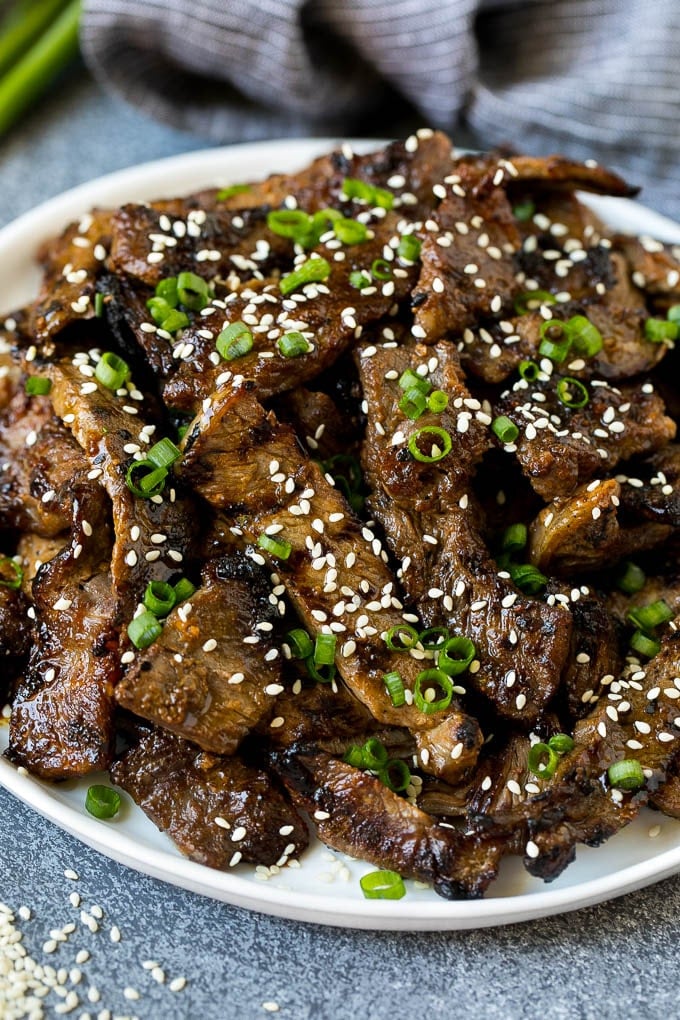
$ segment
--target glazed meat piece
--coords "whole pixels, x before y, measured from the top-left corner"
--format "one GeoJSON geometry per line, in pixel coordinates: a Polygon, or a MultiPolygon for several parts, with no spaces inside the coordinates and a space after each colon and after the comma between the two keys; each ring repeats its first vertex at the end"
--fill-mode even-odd
{"type": "MultiPolygon", "coordinates": [[[[410,693],[422,668],[419,659],[388,649],[381,635],[404,622],[403,607],[395,580],[386,564],[387,556],[375,534],[356,520],[341,494],[325,478],[318,466],[304,457],[292,431],[270,417],[244,389],[233,394],[216,397],[187,434],[182,474],[207,501],[232,513],[245,540],[255,545],[263,534],[285,544],[286,558],[277,561],[275,550],[269,558],[294,606],[312,635],[324,632],[337,635],[335,664],[341,677],[380,723],[406,727],[417,735],[439,724],[439,717],[422,713],[413,703],[394,707],[383,682],[385,673],[398,671],[410,693]]],[[[457,758],[448,757],[445,771],[450,782],[473,765],[482,739],[478,725],[461,712],[455,697],[449,709],[451,750],[461,743],[457,758]]],[[[422,757],[425,769],[435,764],[422,757]]]]}
{"type": "Polygon", "coordinates": [[[116,618],[117,602],[108,570],[111,552],[109,515],[96,483],[90,482],[89,487],[73,485],[73,521],[70,539],[59,554],[40,568],[32,586],[35,618],[35,636],[26,672],[17,689],[10,722],[10,757],[44,779],[72,778],[106,767],[111,763],[115,736],[113,724],[113,689],[120,675],[119,636],[116,618]]]}
{"type": "Polygon", "coordinates": [[[665,308],[679,300],[680,296],[680,264],[677,247],[665,245],[649,237],[637,238],[625,235],[618,235],[615,239],[616,244],[625,254],[629,267],[633,283],[643,289],[660,308],[665,308]]]}
{"type": "Polygon", "coordinates": [[[551,607],[518,591],[507,574],[501,577],[479,531],[479,511],[470,490],[472,473],[488,443],[486,431],[491,417],[467,391],[453,346],[444,343],[431,347],[380,347],[369,357],[365,348],[360,354],[360,374],[367,404],[368,426],[363,450],[370,509],[382,526],[393,554],[401,560],[401,582],[427,626],[448,626],[455,634],[463,634],[475,642],[478,671],[465,676],[464,681],[489,698],[498,712],[531,726],[556,690],[569,648],[570,616],[561,606],[551,607]],[[424,413],[413,423],[398,406],[403,393],[398,382],[406,369],[425,378],[449,397],[448,407],[442,414],[424,413]],[[452,439],[452,452],[435,464],[419,461],[410,453],[409,440],[422,428],[444,429],[452,439]]]}
{"type": "Polygon", "coordinates": [[[48,343],[73,322],[85,323],[96,315],[95,296],[98,280],[102,272],[110,243],[112,226],[112,213],[108,210],[96,209],[76,223],[69,225],[57,241],[43,245],[39,257],[44,273],[41,291],[31,313],[31,333],[39,342],[48,343]]]}
{"type": "Polygon", "coordinates": [[[508,417],[519,430],[519,437],[510,445],[533,488],[546,500],[570,495],[576,487],[603,472],[611,471],[621,461],[657,450],[675,436],[676,426],[664,413],[664,406],[650,382],[613,387],[602,380],[592,380],[586,387],[589,402],[581,408],[569,408],[558,398],[560,377],[554,375],[530,384],[522,378],[502,394],[495,408],[496,414],[508,417]]]}
{"type": "Polygon", "coordinates": [[[161,636],[148,648],[137,653],[116,690],[116,701],[126,709],[216,754],[233,754],[244,736],[261,720],[270,718],[276,704],[276,695],[282,691],[279,652],[272,643],[270,629],[278,618],[278,610],[268,601],[271,588],[263,571],[241,555],[208,563],[203,569],[201,585],[188,601],[174,608],[165,622],[161,636]]]}
{"type": "Polygon", "coordinates": [[[313,459],[323,461],[333,457],[345,457],[352,449],[358,438],[354,423],[348,416],[344,415],[331,396],[325,393],[300,386],[282,395],[273,408],[279,420],[290,423],[294,428],[298,436],[302,438],[313,459]]]}
{"type": "MultiPolygon", "coordinates": [[[[620,674],[623,664],[620,643],[620,631],[608,610],[608,603],[586,586],[586,595],[580,589],[580,597],[574,601],[569,593],[563,593],[563,599],[569,599],[572,622],[571,646],[561,686],[568,713],[572,719],[578,719],[587,713],[591,704],[604,693],[604,687],[620,674]]],[[[556,585],[549,585],[549,591],[556,585]]]]}
{"type": "Polygon", "coordinates": [[[142,453],[151,446],[157,426],[144,423],[139,411],[143,395],[130,383],[119,392],[115,393],[93,379],[94,365],[90,354],[83,352],[70,360],[51,363],[47,370],[53,384],[50,396],[56,412],[71,430],[92,467],[89,477],[96,477],[108,494],[112,505],[115,540],[111,562],[111,571],[120,614],[130,619],[149,582],[174,580],[187,568],[183,565],[191,558],[193,500],[171,484],[168,491],[149,500],[135,496],[126,482],[126,475],[136,453],[142,453]]]}
{"type": "Polygon", "coordinates": [[[221,757],[207,753],[174,735],[159,729],[141,729],[138,740],[110,769],[113,782],[127,791],[160,830],[166,832],[184,855],[197,862],[222,870],[234,867],[240,862],[280,867],[306,849],[309,839],[306,826],[295,809],[265,771],[248,766],[239,757],[221,757]]]}
{"type": "Polygon", "coordinates": [[[281,754],[274,759],[274,767],[281,776],[295,803],[310,814],[320,839],[330,847],[374,864],[378,867],[394,870],[405,877],[432,883],[439,894],[447,899],[474,898],[481,896],[495,876],[502,851],[502,844],[464,835],[449,827],[444,827],[420,810],[389,790],[381,781],[325,754],[281,754]]]}

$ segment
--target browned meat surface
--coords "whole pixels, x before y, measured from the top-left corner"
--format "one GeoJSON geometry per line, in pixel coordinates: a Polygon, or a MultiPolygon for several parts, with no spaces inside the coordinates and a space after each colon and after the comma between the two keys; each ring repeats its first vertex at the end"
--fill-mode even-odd
{"type": "Polygon", "coordinates": [[[676,424],[664,414],[664,406],[650,383],[631,384],[616,388],[601,380],[593,380],[587,386],[589,401],[583,408],[568,409],[559,399],[557,393],[559,377],[553,375],[548,379],[530,384],[521,379],[502,395],[495,408],[497,413],[508,417],[519,430],[519,436],[509,449],[514,450],[525,474],[538,494],[547,500],[570,495],[577,486],[635,456],[653,452],[675,437],[676,424]]]}
{"type": "Polygon", "coordinates": [[[109,766],[114,750],[113,689],[120,675],[116,602],[108,571],[111,549],[108,513],[93,482],[88,488],[73,486],[73,522],[70,537],[60,554],[41,567],[32,585],[35,617],[35,635],[26,672],[19,685],[10,720],[10,753],[13,760],[45,778],[70,778],[109,766]]]}
{"type": "Polygon", "coordinates": [[[36,339],[43,342],[51,341],[67,326],[75,322],[85,322],[95,316],[95,295],[97,280],[101,274],[111,241],[112,219],[110,211],[97,209],[66,229],[57,242],[44,245],[39,256],[44,272],[42,287],[32,313],[31,327],[36,339]]]}
{"type": "Polygon", "coordinates": [[[130,619],[149,582],[173,579],[185,569],[184,565],[191,556],[193,500],[170,485],[169,491],[153,499],[136,498],[126,483],[126,472],[136,452],[143,453],[155,438],[156,426],[145,424],[139,412],[140,394],[130,382],[120,395],[93,381],[91,356],[84,354],[69,361],[50,363],[49,374],[53,384],[51,398],[56,412],[69,427],[89,461],[95,474],[111,500],[115,540],[111,562],[111,570],[119,613],[130,619]],[[81,367],[88,369],[85,387],[81,367]]]}
{"type": "Polygon", "coordinates": [[[443,827],[419,809],[393,793],[376,778],[321,753],[276,757],[275,766],[296,803],[310,814],[321,840],[333,848],[398,872],[404,876],[433,884],[438,893],[448,899],[481,897],[495,875],[502,850],[499,844],[463,835],[450,828],[443,827]]]}
{"type": "Polygon", "coordinates": [[[322,461],[340,455],[347,454],[356,443],[357,433],[355,424],[348,416],[343,414],[331,396],[323,392],[309,390],[301,386],[284,394],[277,402],[274,409],[278,419],[290,423],[303,441],[313,459],[322,461]]]}
{"type": "Polygon", "coordinates": [[[616,244],[625,254],[634,284],[644,290],[662,308],[677,302],[680,291],[680,262],[677,257],[677,248],[671,248],[651,238],[636,238],[618,234],[616,244]]]}
{"type": "MultiPolygon", "coordinates": [[[[368,709],[342,684],[335,689],[325,683],[303,688],[299,679],[296,684],[286,688],[277,699],[277,711],[283,720],[282,725],[273,729],[265,724],[260,727],[260,732],[276,747],[320,748],[332,754],[343,754],[351,744],[362,744],[372,735],[378,733],[378,725],[368,709]]],[[[400,730],[384,730],[380,730],[380,739],[389,746],[407,739],[409,747],[413,750],[413,741],[400,730]]]]}
{"type": "Polygon", "coordinates": [[[158,640],[147,649],[138,653],[116,691],[116,701],[126,709],[216,754],[233,754],[241,740],[260,720],[269,718],[276,706],[277,694],[283,690],[281,683],[280,654],[270,639],[270,629],[279,615],[269,601],[270,587],[263,572],[251,561],[235,557],[211,562],[204,568],[201,585],[189,600],[172,610],[158,640]]]}
{"type": "MultiPolygon", "coordinates": [[[[342,678],[379,722],[417,730],[433,728],[439,721],[408,703],[395,709],[385,689],[382,676],[391,671],[401,672],[405,687],[412,691],[421,666],[413,656],[390,651],[378,635],[403,622],[403,607],[395,580],[386,564],[386,554],[375,534],[356,520],[341,494],[327,482],[317,465],[304,457],[291,430],[273,420],[245,390],[217,397],[189,431],[181,473],[206,500],[232,513],[246,541],[253,543],[269,529],[292,547],[284,563],[271,559],[294,606],[314,636],[324,627],[337,634],[335,665],[342,678]]],[[[482,738],[478,725],[465,717],[454,698],[450,712],[466,735],[464,754],[447,762],[447,775],[454,770],[461,774],[473,763],[482,738]]],[[[426,769],[436,765],[423,760],[426,769]]]]}
{"type": "Polygon", "coordinates": [[[518,591],[507,574],[501,576],[480,535],[478,509],[470,490],[471,476],[488,443],[486,429],[491,417],[465,387],[455,352],[449,344],[434,347],[380,348],[369,357],[364,347],[360,361],[360,374],[367,404],[368,426],[363,452],[371,511],[382,526],[393,554],[401,560],[401,582],[428,627],[445,625],[473,640],[477,650],[478,670],[463,677],[465,682],[484,694],[502,714],[530,726],[554,694],[569,647],[570,616],[562,607],[551,607],[518,591]],[[406,369],[416,372],[425,368],[431,385],[449,395],[449,406],[441,415],[429,414],[412,423],[398,407],[402,392],[397,381],[406,369]],[[408,440],[421,427],[443,427],[455,440],[450,454],[434,465],[419,462],[409,453],[408,440]]]}
{"type": "Polygon", "coordinates": [[[629,611],[661,600],[665,601],[675,616],[680,615],[680,574],[677,567],[677,562],[671,560],[669,573],[664,575],[648,575],[642,588],[634,594],[628,594],[615,590],[609,593],[607,599],[609,611],[620,625],[630,627],[627,615],[629,611]]]}
{"type": "Polygon", "coordinates": [[[678,772],[678,762],[675,760],[663,786],[650,797],[650,804],[655,807],[666,815],[673,818],[680,819],[680,775],[678,772]]]}
{"type": "Polygon", "coordinates": [[[623,663],[619,630],[609,611],[609,604],[589,589],[587,594],[570,603],[573,626],[571,638],[571,647],[566,668],[562,676],[562,686],[569,715],[572,719],[580,718],[588,712],[590,704],[603,693],[603,684],[606,677],[609,681],[620,674],[623,663]]]}
{"type": "Polygon", "coordinates": [[[288,859],[298,857],[308,846],[308,834],[306,826],[294,808],[265,771],[248,766],[237,757],[220,757],[206,753],[177,737],[160,729],[142,730],[139,741],[114,764],[111,771],[113,781],[124,789],[162,831],[167,832],[184,855],[200,863],[223,870],[245,863],[283,866],[288,859]]]}

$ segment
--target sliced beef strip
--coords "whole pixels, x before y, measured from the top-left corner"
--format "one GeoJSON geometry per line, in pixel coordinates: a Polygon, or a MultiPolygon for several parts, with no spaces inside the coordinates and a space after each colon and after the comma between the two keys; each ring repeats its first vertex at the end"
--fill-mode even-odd
{"type": "Polygon", "coordinates": [[[32,583],[41,566],[54,558],[63,548],[68,538],[68,532],[49,538],[43,538],[32,533],[28,532],[22,535],[17,545],[16,553],[21,559],[21,565],[23,572],[22,589],[29,599],[32,595],[32,583]]]}
{"type": "Polygon", "coordinates": [[[365,349],[359,351],[361,379],[367,404],[368,423],[363,455],[371,512],[382,525],[393,554],[402,561],[400,576],[404,587],[427,626],[445,626],[475,641],[479,670],[464,677],[464,682],[484,694],[501,714],[516,719],[520,725],[531,725],[556,690],[569,648],[570,614],[559,606],[551,607],[516,590],[508,575],[501,576],[479,532],[479,510],[470,490],[472,472],[488,444],[486,428],[491,418],[465,387],[454,347],[444,342],[434,347],[383,347],[367,358],[365,349]],[[397,382],[406,369],[420,373],[425,366],[430,383],[450,396],[448,408],[442,415],[424,414],[412,423],[399,408],[401,390],[397,382]],[[453,451],[434,466],[417,461],[408,451],[408,438],[422,427],[443,427],[453,438],[453,451]]]}
{"type": "Polygon", "coordinates": [[[295,809],[265,771],[248,766],[238,756],[220,757],[205,752],[179,737],[160,729],[142,730],[139,740],[111,768],[112,781],[125,790],[161,831],[166,832],[184,855],[197,862],[223,871],[235,867],[239,862],[280,867],[292,857],[297,858],[307,847],[309,840],[307,828],[295,809]]]}
{"type": "Polygon", "coordinates": [[[300,386],[283,394],[273,407],[278,419],[291,424],[298,435],[302,438],[313,459],[323,461],[338,455],[350,453],[356,442],[357,437],[354,423],[348,416],[344,415],[332,397],[323,392],[300,386]]]}
{"type": "Polygon", "coordinates": [[[73,521],[70,539],[59,554],[40,568],[32,586],[36,633],[26,673],[19,685],[10,720],[10,757],[44,779],[64,779],[108,767],[112,759],[114,740],[114,712],[113,689],[120,675],[119,636],[116,620],[116,599],[108,570],[111,548],[108,508],[95,481],[87,485],[73,485],[73,521]]]}
{"type": "Polygon", "coordinates": [[[534,845],[533,856],[524,859],[532,874],[552,879],[573,859],[575,842],[598,845],[629,822],[665,779],[668,768],[677,755],[679,715],[677,705],[677,692],[680,685],[680,631],[679,618],[665,629],[660,652],[643,667],[631,666],[626,672],[626,677],[610,683],[607,696],[599,700],[590,714],[577,723],[574,731],[575,749],[562,759],[553,779],[547,802],[560,797],[561,790],[573,783],[590,793],[591,808],[587,802],[575,802],[572,813],[556,825],[551,820],[549,811],[529,820],[528,831],[534,845]],[[608,789],[601,781],[611,763],[624,758],[634,758],[641,764],[646,778],[646,788],[633,794],[608,789]]]}
{"type": "Polygon", "coordinates": [[[112,214],[110,210],[96,209],[78,222],[68,226],[59,238],[43,245],[38,257],[44,271],[41,289],[31,314],[31,336],[39,342],[47,344],[73,322],[84,322],[95,317],[95,295],[98,279],[102,272],[111,240],[112,214]]]}
{"type": "MultiPolygon", "coordinates": [[[[246,541],[253,543],[273,525],[274,536],[291,544],[290,555],[283,561],[270,558],[294,606],[312,635],[327,632],[337,634],[336,667],[341,677],[380,723],[406,727],[416,735],[439,724],[439,715],[424,714],[411,704],[394,707],[382,681],[385,673],[398,670],[410,695],[423,664],[411,654],[390,651],[381,636],[391,627],[404,623],[403,606],[395,580],[386,563],[387,555],[373,531],[357,522],[341,494],[325,479],[318,466],[305,458],[291,429],[278,423],[244,390],[216,396],[188,432],[181,473],[208,502],[231,512],[246,541]]],[[[452,746],[463,743],[462,754],[447,761],[447,777],[464,774],[474,763],[482,739],[478,725],[461,712],[455,697],[449,710],[452,746]]]]}
{"type": "Polygon", "coordinates": [[[49,396],[28,396],[24,390],[25,377],[21,375],[13,395],[0,414],[0,525],[52,538],[69,528],[71,517],[70,485],[73,479],[85,476],[89,466],[78,445],[54,413],[49,396]]]}
{"type": "Polygon", "coordinates": [[[259,722],[270,718],[276,704],[276,695],[282,691],[280,657],[270,638],[270,629],[278,618],[278,610],[269,603],[270,587],[263,571],[246,558],[236,556],[211,562],[204,567],[201,585],[188,601],[175,608],[166,619],[161,636],[147,649],[138,652],[116,689],[116,701],[125,708],[215,754],[233,754],[244,736],[259,722]]]}
{"type": "Polygon", "coordinates": [[[555,190],[559,192],[577,190],[621,197],[634,197],[640,189],[628,185],[620,176],[604,167],[590,162],[582,163],[557,154],[540,157],[517,155],[498,159],[492,154],[481,159],[487,162],[486,172],[477,186],[479,192],[498,185],[497,173],[502,170],[505,183],[512,195],[518,189],[525,190],[529,184],[543,191],[555,190]]]}
{"type": "Polygon", "coordinates": [[[664,783],[650,798],[650,804],[670,817],[680,819],[680,774],[678,768],[678,762],[677,757],[672,765],[664,783]]]}
{"type": "Polygon", "coordinates": [[[53,383],[51,397],[56,412],[69,428],[92,466],[91,477],[96,474],[112,502],[115,539],[111,565],[114,588],[117,595],[119,618],[130,620],[148,582],[173,580],[185,570],[192,557],[194,502],[178,488],[171,478],[163,494],[149,499],[136,498],[126,483],[126,473],[136,451],[143,455],[153,441],[156,426],[145,423],[141,415],[143,396],[131,383],[115,394],[93,378],[94,369],[90,355],[84,353],[72,359],[52,362],[46,370],[53,383]]]}
{"type": "Polygon", "coordinates": [[[627,465],[627,470],[616,477],[621,486],[621,512],[630,523],[647,521],[677,529],[680,525],[680,444],[669,443],[644,460],[633,465],[627,465]]]}
{"type": "Polygon", "coordinates": [[[650,382],[629,384],[616,388],[602,380],[592,380],[586,385],[589,401],[583,408],[569,409],[561,402],[557,394],[560,377],[554,374],[530,384],[522,378],[502,394],[495,408],[496,413],[507,417],[519,428],[519,438],[505,449],[515,451],[522,469],[534,488],[546,501],[570,495],[576,487],[604,471],[611,471],[620,461],[656,451],[675,436],[676,426],[664,413],[664,405],[650,382]]]}
{"type": "MultiPolygon", "coordinates": [[[[586,595],[581,591],[577,600],[570,599],[570,608],[573,624],[570,652],[562,678],[561,691],[570,717],[575,720],[585,715],[612,679],[619,676],[623,663],[620,644],[620,632],[608,609],[608,603],[588,587],[586,595]]],[[[549,584],[548,591],[555,586],[549,584]]]]}
{"type": "Polygon", "coordinates": [[[199,320],[182,332],[179,342],[184,345],[163,390],[164,401],[172,408],[197,413],[202,400],[235,376],[255,381],[258,398],[262,400],[305,383],[333,364],[367,325],[380,320],[395,310],[411,291],[417,274],[415,267],[396,257],[393,278],[362,289],[354,288],[349,281],[350,272],[361,269],[369,270],[375,260],[383,257],[385,250],[392,252],[389,242],[399,240],[399,216],[394,212],[373,223],[374,239],[348,247],[344,261],[334,261],[333,252],[322,245],[312,254],[327,258],[331,265],[330,275],[323,283],[307,284],[291,295],[282,296],[277,281],[250,283],[215,301],[202,312],[199,320]],[[215,343],[220,333],[229,323],[243,321],[252,332],[254,343],[252,350],[241,358],[226,362],[217,355],[215,343]],[[301,332],[311,346],[309,352],[294,358],[283,357],[277,346],[277,340],[289,331],[301,332]]]}
{"type": "Polygon", "coordinates": [[[276,755],[273,764],[297,805],[310,814],[320,839],[328,846],[383,868],[394,870],[404,877],[432,883],[437,893],[447,899],[476,898],[482,895],[495,875],[502,851],[502,844],[464,835],[451,828],[439,824],[419,809],[388,789],[380,780],[322,753],[308,754],[276,755]]]}
{"type": "MultiPolygon", "coordinates": [[[[585,572],[594,572],[612,565],[625,556],[654,548],[666,541],[673,531],[673,524],[664,522],[663,510],[656,519],[650,510],[648,523],[641,524],[628,516],[622,498],[622,484],[615,478],[597,479],[576,489],[570,497],[555,500],[541,511],[530,526],[529,559],[540,569],[562,577],[568,577],[585,572]]],[[[630,489],[636,496],[639,506],[644,505],[637,489],[630,489]]],[[[670,501],[659,492],[658,502],[666,504],[670,501]]],[[[647,485],[647,490],[655,498],[658,492],[647,485]]]]}
{"type": "Polygon", "coordinates": [[[680,301],[680,252],[677,246],[669,246],[648,237],[639,238],[626,235],[616,235],[615,244],[625,255],[629,268],[633,284],[643,290],[661,310],[680,301]]]}

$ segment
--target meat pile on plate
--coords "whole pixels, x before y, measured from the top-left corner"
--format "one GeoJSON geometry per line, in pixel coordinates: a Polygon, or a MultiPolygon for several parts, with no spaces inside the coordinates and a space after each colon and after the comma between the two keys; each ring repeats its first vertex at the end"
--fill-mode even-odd
{"type": "Polygon", "coordinates": [[[190,858],[221,869],[243,862],[279,868],[303,854],[311,825],[326,845],[432,885],[444,897],[477,897],[487,889],[504,854],[522,855],[530,873],[551,880],[573,859],[577,842],[598,845],[630,821],[647,801],[679,817],[680,673],[680,447],[674,443],[680,408],[680,359],[674,350],[680,298],[680,252],[651,240],[615,235],[576,196],[576,190],[630,196],[626,183],[597,165],[497,155],[455,158],[445,135],[423,131],[366,157],[344,149],[318,159],[302,172],[183,198],[95,211],[41,250],[45,279],[36,303],[5,320],[0,357],[0,522],[3,550],[0,596],[0,652],[11,715],[9,756],[38,776],[55,781],[105,769],[190,858]]]}

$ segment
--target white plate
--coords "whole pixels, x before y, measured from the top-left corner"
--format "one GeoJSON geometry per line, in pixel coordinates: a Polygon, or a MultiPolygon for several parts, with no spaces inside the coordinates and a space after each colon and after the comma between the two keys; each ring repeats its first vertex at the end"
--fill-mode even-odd
{"type": "MultiPolygon", "coordinates": [[[[499,878],[484,901],[448,902],[408,881],[408,895],[400,901],[364,900],[357,879],[371,868],[317,845],[305,855],[301,869],[286,869],[273,879],[258,881],[254,869],[241,866],[231,873],[218,872],[186,860],[129,799],[118,818],[110,822],[97,821],[84,811],[85,790],[92,780],[49,785],[19,773],[3,758],[0,762],[0,784],[30,806],[90,846],[121,863],[168,882],[243,907],[301,920],[358,928],[427,930],[470,928],[516,922],[582,907],[641,887],[680,871],[680,824],[648,810],[638,820],[598,850],[579,846],[576,861],[549,887],[527,875],[517,858],[504,861],[499,878]],[[661,833],[651,840],[650,827],[661,825],[661,833]]],[[[184,193],[209,185],[222,185],[260,177],[277,170],[295,170],[334,144],[332,139],[277,141],[196,152],[118,172],[79,187],[43,204],[0,231],[0,310],[5,314],[34,296],[40,278],[32,257],[39,244],[96,204],[107,205],[184,193]]],[[[680,226],[637,204],[620,199],[587,199],[615,227],[680,243],[680,226]]],[[[0,751],[7,746],[7,727],[0,727],[0,751]]]]}

